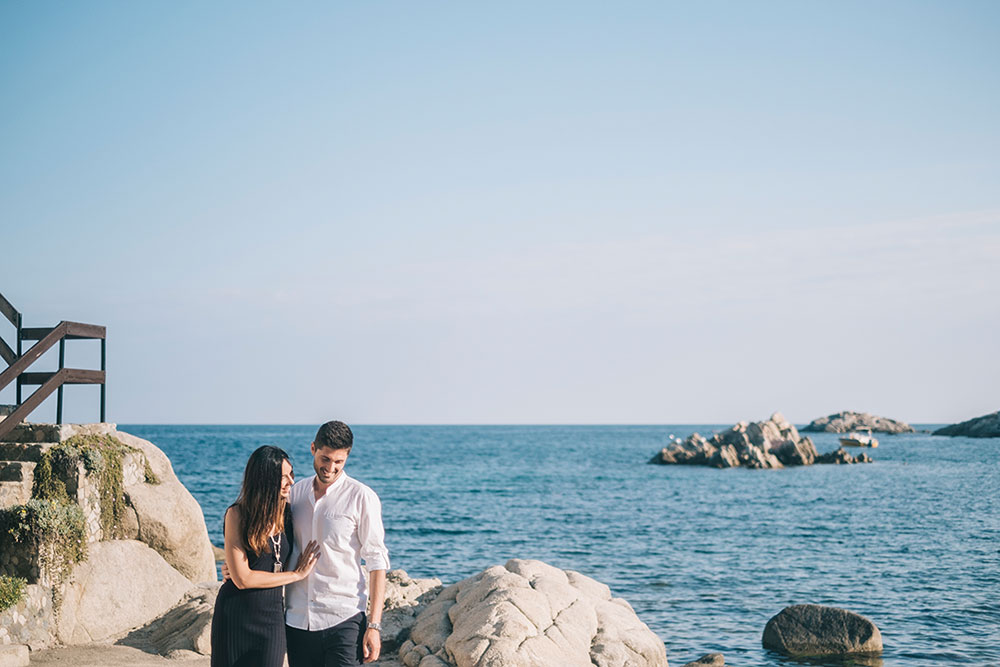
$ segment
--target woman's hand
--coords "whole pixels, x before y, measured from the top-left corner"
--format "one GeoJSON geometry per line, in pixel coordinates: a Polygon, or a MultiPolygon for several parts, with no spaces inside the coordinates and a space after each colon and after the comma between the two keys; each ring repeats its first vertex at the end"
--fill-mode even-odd
{"type": "Polygon", "coordinates": [[[299,580],[305,579],[313,569],[318,559],[320,552],[320,548],[317,542],[314,540],[308,543],[299,557],[294,571],[300,575],[299,580]]]}

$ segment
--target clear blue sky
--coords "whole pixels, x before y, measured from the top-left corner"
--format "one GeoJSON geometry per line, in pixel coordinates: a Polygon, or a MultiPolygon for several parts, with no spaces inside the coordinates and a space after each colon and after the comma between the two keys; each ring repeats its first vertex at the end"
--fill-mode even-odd
{"type": "MultiPolygon", "coordinates": [[[[958,421],[1000,408],[1000,2],[381,3],[17,2],[0,1],[0,214],[3,254],[0,289],[35,326],[70,319],[109,326],[109,419],[123,423],[315,423],[334,416],[356,423],[690,423],[762,419],[777,409],[799,423],[842,409],[865,410],[914,422],[958,421]]],[[[88,422],[97,416],[94,388],[69,389],[67,417],[88,422]]],[[[97,347],[71,343],[71,361],[89,365],[97,347]]],[[[52,419],[51,401],[33,419],[52,419]]]]}

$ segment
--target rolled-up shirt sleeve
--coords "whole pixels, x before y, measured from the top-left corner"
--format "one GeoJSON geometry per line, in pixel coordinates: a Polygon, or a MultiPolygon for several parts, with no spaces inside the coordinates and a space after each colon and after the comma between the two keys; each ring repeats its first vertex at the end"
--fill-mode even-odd
{"type": "Polygon", "coordinates": [[[364,493],[358,528],[358,536],[361,543],[360,555],[363,560],[368,571],[383,570],[388,570],[390,565],[388,550],[385,545],[385,532],[382,520],[381,502],[374,492],[364,493]]]}

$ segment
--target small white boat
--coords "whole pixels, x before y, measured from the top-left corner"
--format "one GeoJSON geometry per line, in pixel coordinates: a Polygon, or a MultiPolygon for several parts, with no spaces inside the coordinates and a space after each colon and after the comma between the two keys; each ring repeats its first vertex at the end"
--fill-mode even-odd
{"type": "Polygon", "coordinates": [[[870,430],[863,432],[852,432],[839,439],[841,444],[845,446],[864,447],[878,447],[878,440],[872,435],[870,430]]]}

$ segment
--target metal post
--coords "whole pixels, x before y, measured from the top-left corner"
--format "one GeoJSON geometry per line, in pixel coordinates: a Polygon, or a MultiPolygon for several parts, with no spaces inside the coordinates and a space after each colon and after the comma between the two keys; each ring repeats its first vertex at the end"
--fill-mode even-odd
{"type": "MultiPolygon", "coordinates": [[[[57,407],[56,424],[62,424],[63,404],[63,385],[60,384],[57,390],[57,407]]],[[[63,370],[65,363],[65,338],[60,339],[59,348],[59,371],[63,370]]]]}
{"type": "Polygon", "coordinates": [[[105,372],[105,379],[100,388],[101,395],[100,416],[100,423],[106,423],[106,385],[107,381],[106,374],[106,338],[101,338],[101,370],[105,372]]]}
{"type": "MultiPolygon", "coordinates": [[[[19,359],[23,354],[22,349],[22,341],[21,337],[22,329],[21,313],[18,313],[16,319],[17,355],[19,359]]],[[[16,385],[16,405],[20,406],[22,402],[22,387],[20,381],[16,385]]]]}

